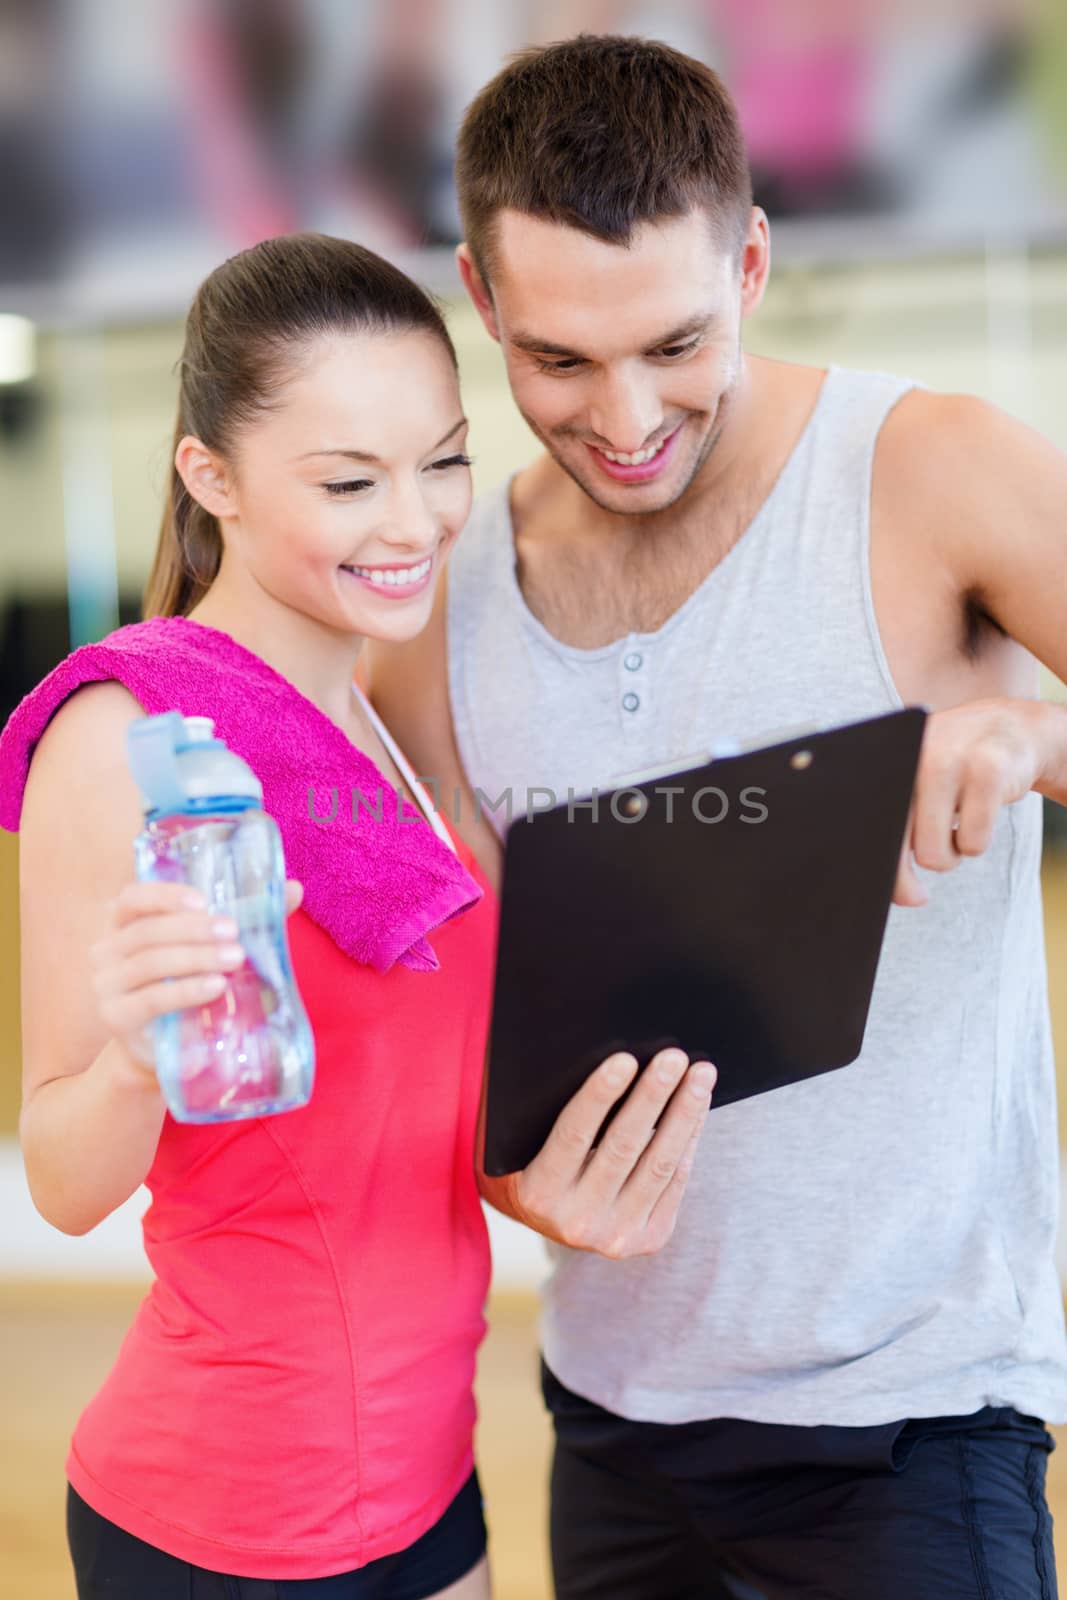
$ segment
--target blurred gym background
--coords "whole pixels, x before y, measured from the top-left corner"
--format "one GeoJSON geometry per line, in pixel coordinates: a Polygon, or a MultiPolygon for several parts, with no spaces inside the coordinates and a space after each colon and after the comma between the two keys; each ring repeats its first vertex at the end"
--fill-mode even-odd
{"type": "MultiPolygon", "coordinates": [[[[1067,15],[1060,0],[656,0],[146,0],[2,0],[0,37],[0,719],[71,648],[135,618],[158,527],[184,309],[199,279],[225,256],[269,235],[308,227],[353,236],[391,256],[446,299],[460,357],[478,489],[488,488],[533,455],[535,444],[510,404],[499,356],[460,297],[451,258],[459,227],[451,179],[452,137],[463,107],[511,49],[584,31],[641,33],[672,42],[721,70],[741,105],[760,201],[771,213],[775,268],[766,304],[747,332],[751,350],[792,359],[886,369],[993,399],[1067,448],[1067,15]]],[[[66,1239],[36,1217],[23,1187],[16,1139],[19,1090],[17,839],[0,833],[0,1595],[15,1600],[72,1600],[62,1528],[63,1458],[72,1421],[110,1363],[146,1278],[137,1238],[141,1196],[86,1239],[66,1239]]],[[[543,1535],[547,1433],[536,1394],[535,1286],[543,1264],[533,1237],[494,1223],[496,1280],[481,1374],[482,1463],[501,1600],[545,1600],[549,1593],[543,1535]]],[[[1049,806],[1046,863],[1050,979],[1061,1067],[1067,1066],[1067,821],[1049,806]]],[[[1067,1466],[1053,1457],[1053,1505],[1067,1507],[1067,1466]]]]}

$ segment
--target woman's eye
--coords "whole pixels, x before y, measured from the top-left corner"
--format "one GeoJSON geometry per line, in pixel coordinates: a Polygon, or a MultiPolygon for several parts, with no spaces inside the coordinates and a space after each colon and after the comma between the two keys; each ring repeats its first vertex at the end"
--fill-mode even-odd
{"type": "Polygon", "coordinates": [[[370,480],[346,480],[341,482],[329,482],[322,485],[330,495],[344,495],[356,492],[373,486],[370,480]]]}
{"type": "Polygon", "coordinates": [[[467,454],[459,453],[432,463],[433,470],[443,470],[455,467],[471,467],[472,459],[467,454]]]}

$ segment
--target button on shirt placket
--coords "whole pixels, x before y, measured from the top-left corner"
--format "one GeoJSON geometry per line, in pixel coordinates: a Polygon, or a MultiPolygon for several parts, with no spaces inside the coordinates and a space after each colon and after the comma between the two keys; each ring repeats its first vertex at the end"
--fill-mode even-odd
{"type": "Polygon", "coordinates": [[[644,651],[629,647],[622,655],[619,673],[619,702],[624,735],[633,735],[640,731],[646,720],[648,697],[646,680],[647,672],[644,651]]]}

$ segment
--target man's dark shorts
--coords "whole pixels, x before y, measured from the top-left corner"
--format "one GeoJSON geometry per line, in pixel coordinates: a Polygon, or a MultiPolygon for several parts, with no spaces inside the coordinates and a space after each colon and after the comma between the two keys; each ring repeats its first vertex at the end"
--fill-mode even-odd
{"type": "Polygon", "coordinates": [[[545,1367],[542,1386],[556,1429],[551,1526],[557,1600],[851,1600],[1056,1600],[1051,1517],[1045,1499],[1045,1471],[1053,1441],[1041,1422],[1008,1408],[986,1408],[969,1416],[922,1419],[864,1428],[779,1426],[728,1419],[672,1425],[629,1422],[571,1393],[545,1367]]]}

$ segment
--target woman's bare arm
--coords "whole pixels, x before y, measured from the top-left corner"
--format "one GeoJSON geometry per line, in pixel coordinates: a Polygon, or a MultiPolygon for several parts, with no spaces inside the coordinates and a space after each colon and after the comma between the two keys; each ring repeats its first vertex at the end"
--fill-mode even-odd
{"type": "MultiPolygon", "coordinates": [[[[165,1114],[146,1031],[153,1020],[168,1012],[205,1004],[224,991],[226,976],[245,960],[236,920],[211,914],[202,895],[182,883],[137,882],[132,844],[142,825],[140,798],[126,765],[125,744],[128,725],[144,714],[138,702],[117,683],[84,686],[57,714],[35,751],[23,807],[20,864],[22,919],[23,1059],[24,1093],[20,1129],[30,1190],[39,1212],[62,1231],[78,1235],[91,1229],[135,1191],[151,1168],[165,1114]]],[[[300,905],[300,885],[286,884],[287,913],[300,905]]]]}
{"type": "MultiPolygon", "coordinates": [[[[133,841],[141,826],[140,800],[125,761],[125,730],[144,710],[117,682],[84,686],[59,710],[35,751],[25,795],[20,835],[23,1050],[23,1101],[20,1134],[31,1195],[43,1217],[72,1235],[87,1232],[137,1190],[151,1166],[166,1111],[155,1076],[103,1016],[99,986],[100,941],[120,926],[119,902],[134,880],[133,841]]],[[[194,927],[209,922],[203,911],[194,927]]]]}

